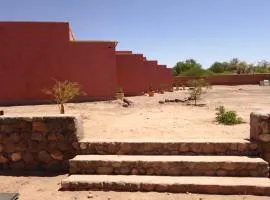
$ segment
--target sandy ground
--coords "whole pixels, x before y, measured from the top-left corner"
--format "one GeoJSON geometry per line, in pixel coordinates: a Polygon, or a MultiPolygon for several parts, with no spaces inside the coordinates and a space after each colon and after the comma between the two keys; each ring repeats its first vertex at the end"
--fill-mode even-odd
{"type": "MultiPolygon", "coordinates": [[[[145,139],[169,139],[192,138],[249,138],[249,118],[250,112],[260,110],[270,110],[270,87],[250,86],[214,86],[203,98],[200,103],[204,103],[207,105],[203,107],[188,106],[181,103],[158,104],[158,100],[173,99],[177,98],[182,99],[189,94],[185,91],[177,91],[172,93],[168,92],[164,94],[156,94],[155,97],[141,96],[128,98],[136,104],[134,106],[124,109],[118,101],[101,102],[81,103],[75,104],[71,103],[66,105],[66,113],[73,114],[80,114],[84,120],[85,137],[97,139],[119,139],[117,138],[128,139],[136,138],[145,139]],[[215,108],[223,104],[225,107],[236,111],[247,123],[234,126],[226,126],[220,125],[215,122],[215,108]]],[[[4,110],[6,114],[27,113],[27,114],[38,113],[40,114],[45,113],[58,113],[58,107],[55,105],[43,105],[41,106],[21,106],[0,108],[4,110]]]]}
{"type": "MultiPolygon", "coordinates": [[[[81,114],[84,120],[85,137],[100,139],[105,138],[116,138],[165,139],[198,138],[249,138],[249,115],[251,111],[266,110],[270,110],[270,87],[250,86],[214,86],[204,97],[200,103],[206,103],[206,106],[202,107],[187,106],[180,103],[170,103],[162,105],[158,103],[159,100],[180,98],[178,99],[182,99],[187,95],[187,91],[177,91],[172,93],[158,94],[154,97],[142,96],[129,98],[136,105],[124,109],[118,101],[85,103],[73,104],[74,103],[67,104],[66,111],[70,114],[81,114]],[[215,108],[223,104],[225,107],[236,111],[248,123],[234,126],[227,126],[219,125],[214,121],[215,117],[215,108]]],[[[26,176],[17,176],[5,174],[0,177],[0,192],[19,192],[21,196],[20,200],[49,199],[64,199],[69,200],[82,199],[91,199],[142,200],[151,199],[156,200],[161,199],[172,200],[185,199],[183,200],[216,199],[227,200],[232,199],[239,200],[270,199],[270,197],[242,196],[228,196],[206,195],[184,194],[136,193],[96,192],[63,192],[59,191],[61,180],[68,175],[45,176],[41,177],[32,175],[26,176]]],[[[6,114],[31,114],[40,113],[53,114],[58,113],[57,106],[53,105],[44,105],[40,106],[30,106],[0,107],[0,110],[4,110],[6,114]]]]}

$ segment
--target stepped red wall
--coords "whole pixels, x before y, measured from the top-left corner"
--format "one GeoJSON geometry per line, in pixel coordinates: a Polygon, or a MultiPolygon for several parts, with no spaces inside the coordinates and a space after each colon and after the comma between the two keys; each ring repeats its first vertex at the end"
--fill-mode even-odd
{"type": "Polygon", "coordinates": [[[116,58],[118,85],[123,88],[124,92],[126,96],[131,96],[140,95],[143,93],[145,86],[145,78],[144,73],[143,56],[140,54],[120,53],[116,52],[116,58]]]}
{"type": "Polygon", "coordinates": [[[96,98],[112,98],[115,89],[111,89],[116,86],[116,65],[114,49],[115,43],[112,47],[112,42],[106,43],[102,42],[84,43],[70,41],[72,35],[68,23],[9,22],[0,22],[0,71],[3,75],[0,80],[1,90],[1,94],[0,103],[4,104],[23,103],[33,103],[48,99],[48,96],[44,95],[42,91],[43,88],[48,88],[54,83],[52,78],[59,80],[66,80],[78,81],[83,87],[88,94],[89,99],[96,98]]]}

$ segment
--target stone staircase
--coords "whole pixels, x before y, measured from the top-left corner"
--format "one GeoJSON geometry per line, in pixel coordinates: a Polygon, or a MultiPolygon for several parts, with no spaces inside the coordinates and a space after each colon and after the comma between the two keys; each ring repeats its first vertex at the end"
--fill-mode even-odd
{"type": "Polygon", "coordinates": [[[80,149],[77,156],[69,161],[71,175],[61,183],[63,190],[102,190],[125,191],[142,191],[175,192],[206,193],[213,194],[241,194],[264,195],[270,195],[269,164],[259,157],[259,150],[257,144],[244,140],[193,140],[169,141],[159,140],[155,141],[135,140],[95,140],[85,139],[80,141],[80,149]]]}

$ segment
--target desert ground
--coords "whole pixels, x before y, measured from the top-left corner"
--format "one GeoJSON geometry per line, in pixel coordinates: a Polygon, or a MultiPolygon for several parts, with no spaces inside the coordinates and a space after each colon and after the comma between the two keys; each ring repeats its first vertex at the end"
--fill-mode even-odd
{"type": "MultiPolygon", "coordinates": [[[[188,90],[183,90],[161,94],[157,94],[153,97],[144,96],[132,97],[127,97],[135,104],[125,109],[119,101],[80,103],[70,103],[66,105],[66,114],[80,114],[84,122],[84,136],[88,138],[101,139],[180,139],[187,138],[191,139],[212,138],[227,139],[238,138],[249,138],[249,116],[251,111],[270,111],[270,87],[265,87],[247,85],[243,86],[213,86],[203,97],[200,102],[206,106],[197,107],[180,103],[171,103],[159,104],[158,101],[168,99],[184,99],[188,94],[188,90]],[[229,110],[234,110],[243,118],[246,123],[233,126],[228,126],[220,125],[215,122],[215,108],[222,105],[229,110]]],[[[155,200],[160,199],[173,200],[182,199],[186,200],[213,199],[233,199],[237,200],[270,199],[270,197],[242,196],[227,196],[186,194],[132,193],[102,192],[63,192],[59,191],[61,180],[67,176],[66,174],[62,175],[43,176],[33,175],[20,175],[0,174],[1,185],[0,186],[0,192],[19,192],[21,196],[20,200],[43,199],[65,199],[69,200],[82,199],[106,199],[104,200],[114,199],[118,200],[125,199],[136,200],[151,199],[155,200]]],[[[58,107],[55,105],[36,105],[34,106],[24,106],[0,107],[0,110],[4,110],[6,114],[58,114],[58,107]]]]}
{"type": "MultiPolygon", "coordinates": [[[[249,118],[250,112],[259,110],[270,111],[270,87],[266,87],[251,85],[244,86],[214,86],[205,94],[199,103],[207,105],[200,107],[188,106],[182,103],[173,103],[159,104],[158,101],[168,99],[184,99],[188,94],[188,90],[183,90],[172,92],[167,92],[164,94],[157,94],[153,97],[144,96],[128,97],[128,99],[134,102],[134,105],[127,108],[122,107],[122,104],[118,101],[109,101],[85,103],[70,103],[66,105],[66,114],[78,114],[82,116],[84,123],[84,136],[88,138],[99,139],[166,139],[199,138],[249,138],[249,118]],[[229,110],[234,110],[243,118],[246,123],[234,126],[226,126],[220,125],[215,122],[215,108],[222,105],[229,110]]],[[[58,114],[58,107],[55,105],[36,105],[34,106],[26,106],[0,107],[0,110],[4,110],[6,114],[58,114]]]]}

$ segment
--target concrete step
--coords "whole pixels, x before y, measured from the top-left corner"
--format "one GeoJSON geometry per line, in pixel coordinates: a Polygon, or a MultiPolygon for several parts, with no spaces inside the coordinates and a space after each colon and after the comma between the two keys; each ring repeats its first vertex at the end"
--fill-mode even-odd
{"type": "Polygon", "coordinates": [[[86,138],[80,141],[80,149],[78,154],[89,154],[112,155],[116,154],[119,155],[241,155],[252,156],[259,155],[259,150],[257,144],[253,143],[243,139],[230,139],[232,140],[224,139],[196,139],[168,140],[130,140],[126,139],[114,140],[109,139],[105,140],[95,140],[86,138]]]}
{"type": "Polygon", "coordinates": [[[188,192],[193,193],[218,194],[224,194],[229,195],[234,194],[257,195],[266,195],[270,196],[270,179],[266,178],[257,178],[235,177],[193,177],[149,176],[132,176],[120,175],[116,176],[110,175],[71,175],[66,179],[61,182],[62,190],[92,190],[115,191],[147,191],[179,193],[184,193],[188,192]]]}
{"type": "Polygon", "coordinates": [[[102,174],[107,175],[111,174],[120,175],[118,174],[127,175],[142,175],[177,176],[237,176],[242,177],[246,176],[259,177],[268,177],[269,173],[269,167],[268,163],[260,158],[252,158],[245,156],[154,156],[122,155],[79,155],[69,161],[70,165],[70,174],[102,174]]]}

